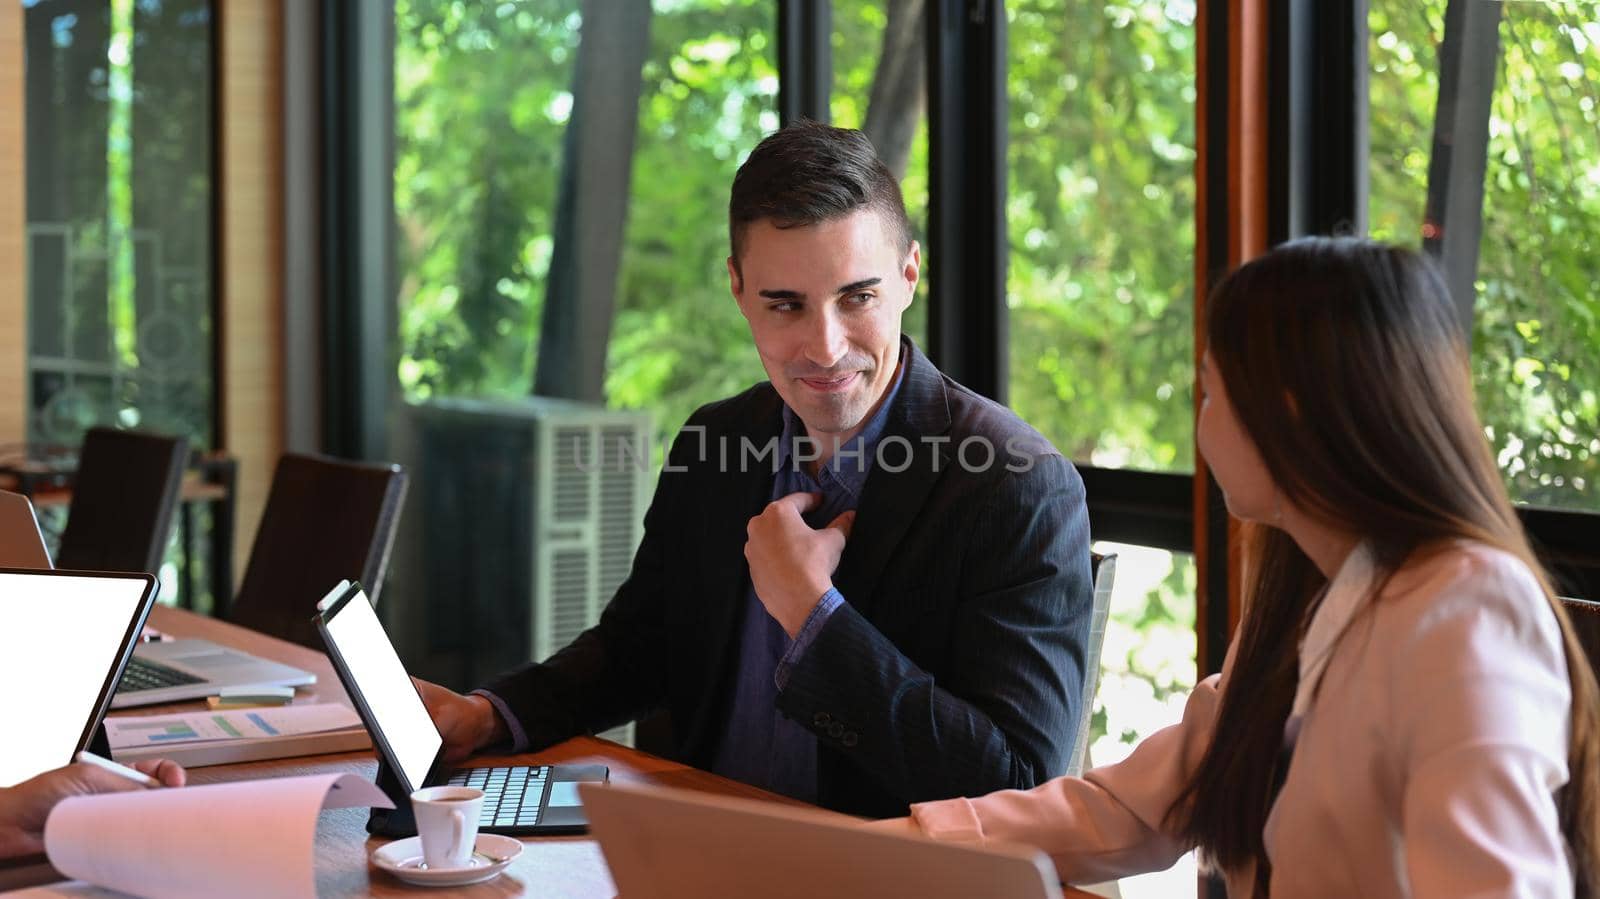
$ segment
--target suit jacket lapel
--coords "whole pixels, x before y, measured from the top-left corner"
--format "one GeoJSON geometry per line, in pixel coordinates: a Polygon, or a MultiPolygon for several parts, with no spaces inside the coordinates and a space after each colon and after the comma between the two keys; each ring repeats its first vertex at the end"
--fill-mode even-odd
{"type": "Polygon", "coordinates": [[[906,368],[901,389],[879,442],[879,458],[889,461],[888,468],[875,462],[865,484],[850,537],[834,577],[835,587],[857,610],[866,613],[885,565],[916,517],[933,486],[950,463],[954,451],[946,445],[924,442],[923,437],[944,435],[950,430],[951,420],[943,376],[909,339],[902,338],[906,368]],[[913,462],[902,471],[890,471],[904,463],[907,444],[914,451],[913,462]]]}

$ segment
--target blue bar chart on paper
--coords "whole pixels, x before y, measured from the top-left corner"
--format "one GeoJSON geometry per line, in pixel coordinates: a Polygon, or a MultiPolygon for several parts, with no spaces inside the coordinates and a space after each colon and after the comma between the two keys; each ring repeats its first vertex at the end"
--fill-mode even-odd
{"type": "Polygon", "coordinates": [[[154,743],[176,741],[199,740],[200,736],[193,727],[183,723],[170,723],[158,721],[148,723],[130,722],[122,727],[124,733],[131,736],[138,735],[142,737],[141,742],[154,743]]]}
{"type": "Polygon", "coordinates": [[[352,710],[340,704],[323,703],[265,709],[216,711],[147,716],[123,716],[107,718],[105,724],[111,748],[115,750],[145,746],[212,741],[243,740],[313,733],[357,726],[361,721],[352,710]]]}

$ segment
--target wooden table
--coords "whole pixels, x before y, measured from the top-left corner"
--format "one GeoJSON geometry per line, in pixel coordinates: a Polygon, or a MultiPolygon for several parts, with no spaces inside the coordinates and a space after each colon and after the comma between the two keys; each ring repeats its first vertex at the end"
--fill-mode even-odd
{"type": "MultiPolygon", "coordinates": [[[[503,876],[482,884],[449,890],[451,896],[613,897],[616,893],[597,843],[587,836],[523,838],[526,848],[503,876]]],[[[542,764],[597,763],[607,765],[614,781],[665,786],[798,805],[803,803],[656,756],[593,737],[579,737],[535,754],[475,757],[474,764],[542,764]]],[[[386,841],[365,833],[367,809],[337,809],[322,812],[316,835],[318,897],[373,896],[416,897],[446,893],[410,886],[369,866],[368,854],[386,841]]],[[[317,684],[297,691],[297,702],[350,702],[324,654],[184,610],[158,606],[151,614],[150,625],[175,637],[200,637],[316,673],[317,684]]],[[[355,773],[370,781],[375,777],[377,761],[371,752],[354,752],[190,769],[191,784],[342,772],[355,773]]],[[[163,713],[204,709],[204,703],[190,702],[127,710],[118,713],[163,713]]],[[[52,880],[48,866],[36,863],[31,883],[52,880]]],[[[0,878],[4,886],[21,886],[19,880],[0,878]]],[[[1068,896],[1089,896],[1069,889],[1068,896]]]]}

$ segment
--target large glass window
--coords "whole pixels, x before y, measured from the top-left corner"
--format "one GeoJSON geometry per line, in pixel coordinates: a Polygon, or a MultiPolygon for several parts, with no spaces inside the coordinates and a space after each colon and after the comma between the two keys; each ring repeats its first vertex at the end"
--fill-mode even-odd
{"type": "Polygon", "coordinates": [[[1192,471],[1194,181],[1196,70],[1193,2],[1111,3],[1082,0],[1020,0],[1007,5],[1009,36],[1009,224],[1010,396],[1013,407],[1075,460],[1097,466],[1192,471]]]}
{"type": "Polygon", "coordinates": [[[36,444],[74,445],[90,425],[109,424],[182,435],[198,446],[210,445],[213,435],[211,150],[212,146],[211,4],[205,0],[79,2],[37,0],[24,3],[27,167],[26,229],[28,262],[30,410],[27,436],[36,444]]]}
{"type": "Polygon", "coordinates": [[[571,81],[579,27],[575,9],[554,16],[521,9],[502,17],[494,5],[403,0],[395,5],[395,205],[399,283],[397,306],[400,344],[399,385],[407,401],[443,395],[523,395],[532,391],[538,328],[551,247],[564,126],[571,113],[571,81]]]}
{"type": "Polygon", "coordinates": [[[745,322],[728,290],[727,196],[738,167],[762,136],[778,128],[775,11],[766,0],[656,0],[644,77],[616,321],[611,338],[606,384],[608,402],[620,408],[649,410],[664,432],[676,430],[699,405],[729,396],[766,379],[745,322]]]}
{"type": "MultiPolygon", "coordinates": [[[[1502,3],[1496,81],[1490,111],[1481,250],[1477,272],[1472,349],[1479,410],[1513,498],[1538,505],[1600,511],[1600,300],[1595,295],[1600,228],[1600,15],[1593,4],[1559,3],[1502,3]]],[[[1371,105],[1371,230],[1375,236],[1414,244],[1420,240],[1439,84],[1439,44],[1443,37],[1447,0],[1373,0],[1370,13],[1371,105]]]]}
{"type": "MultiPolygon", "coordinates": [[[[24,0],[26,195],[28,358],[27,454],[33,464],[68,467],[86,429],[100,424],[186,437],[193,448],[208,448],[214,441],[213,194],[213,100],[212,3],[207,0],[24,0]]],[[[162,599],[207,608],[208,549],[193,539],[180,550],[176,533],[160,574],[162,599]]],[[[54,538],[66,519],[60,494],[36,497],[47,536],[54,538]]],[[[209,532],[211,506],[186,506],[180,520],[209,532]]]]}

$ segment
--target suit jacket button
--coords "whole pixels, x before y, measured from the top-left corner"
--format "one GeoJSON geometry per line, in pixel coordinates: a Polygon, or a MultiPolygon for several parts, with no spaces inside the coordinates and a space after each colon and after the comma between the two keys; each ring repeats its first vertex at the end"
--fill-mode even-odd
{"type": "Polygon", "coordinates": [[[831,716],[825,712],[817,712],[813,718],[813,724],[819,728],[824,728],[828,726],[831,720],[831,716]]]}
{"type": "Polygon", "coordinates": [[[835,739],[840,739],[844,731],[844,726],[835,720],[829,728],[828,731],[829,736],[835,739]]]}
{"type": "Polygon", "coordinates": [[[856,746],[858,742],[858,735],[853,731],[847,731],[843,736],[841,741],[843,746],[848,748],[856,746]]]}

